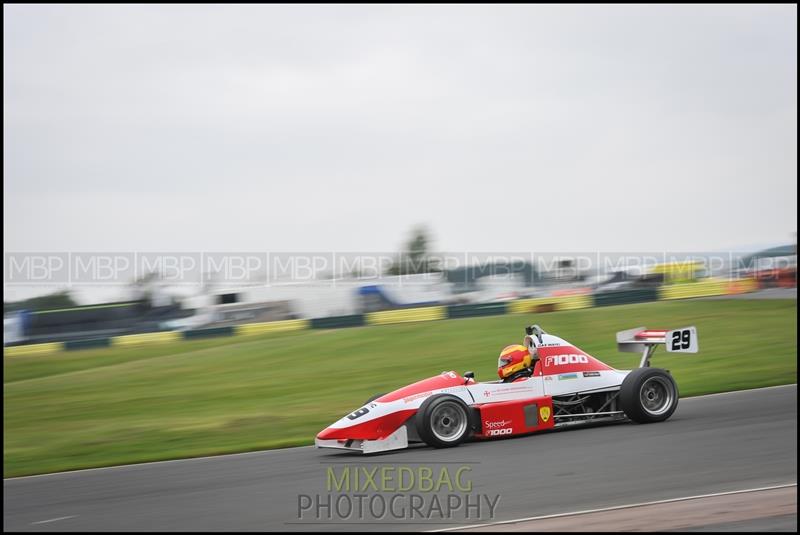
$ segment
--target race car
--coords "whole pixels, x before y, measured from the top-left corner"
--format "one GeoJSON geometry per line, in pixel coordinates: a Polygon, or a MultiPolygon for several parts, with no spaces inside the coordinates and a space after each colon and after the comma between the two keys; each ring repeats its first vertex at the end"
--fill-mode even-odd
{"type": "Polygon", "coordinates": [[[530,376],[513,382],[492,381],[476,382],[471,371],[462,376],[453,371],[447,371],[388,393],[373,396],[358,409],[337,421],[319,433],[315,441],[316,447],[346,450],[368,454],[406,448],[411,444],[422,443],[439,448],[456,446],[468,440],[481,440],[527,434],[584,423],[628,420],[639,423],[662,422],[672,415],[678,405],[678,388],[668,370],[650,367],[650,360],[658,345],[665,345],[667,352],[695,353],[699,350],[696,327],[667,330],[640,327],[616,333],[619,351],[641,353],[639,367],[632,370],[617,370],[562,339],[534,325],[526,328],[525,345],[536,358],[530,376]]]}

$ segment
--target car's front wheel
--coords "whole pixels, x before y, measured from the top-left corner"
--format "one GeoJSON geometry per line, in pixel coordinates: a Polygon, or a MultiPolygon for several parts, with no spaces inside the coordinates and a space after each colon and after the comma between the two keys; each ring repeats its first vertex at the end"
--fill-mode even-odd
{"type": "Polygon", "coordinates": [[[469,437],[471,430],[471,425],[468,406],[460,398],[450,395],[443,394],[430,397],[422,404],[416,416],[416,424],[419,437],[427,444],[434,447],[440,448],[457,446],[469,437]]]}
{"type": "Polygon", "coordinates": [[[620,389],[620,402],[622,410],[632,420],[639,423],[647,423],[664,421],[670,417],[678,406],[678,388],[673,378],[666,370],[648,367],[633,370],[624,379],[620,389]]]}

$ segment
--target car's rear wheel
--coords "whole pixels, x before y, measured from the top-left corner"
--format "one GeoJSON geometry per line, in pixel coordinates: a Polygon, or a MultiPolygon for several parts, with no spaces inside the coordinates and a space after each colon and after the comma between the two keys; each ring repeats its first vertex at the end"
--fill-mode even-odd
{"type": "Polygon", "coordinates": [[[648,367],[634,370],[625,377],[620,389],[620,404],[625,414],[632,420],[639,423],[648,423],[664,421],[670,417],[678,406],[678,388],[673,378],[666,370],[648,367]]]}
{"type": "Polygon", "coordinates": [[[440,448],[457,446],[469,437],[471,430],[471,424],[468,407],[462,400],[455,396],[442,394],[430,397],[421,406],[416,416],[416,424],[419,437],[427,444],[434,447],[440,448]]]}

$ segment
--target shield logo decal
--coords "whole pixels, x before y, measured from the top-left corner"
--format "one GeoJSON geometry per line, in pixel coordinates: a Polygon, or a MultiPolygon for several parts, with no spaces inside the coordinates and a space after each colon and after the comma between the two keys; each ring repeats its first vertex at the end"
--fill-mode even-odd
{"type": "Polygon", "coordinates": [[[545,422],[548,422],[549,419],[551,414],[551,410],[550,407],[544,406],[545,407],[541,407],[539,411],[541,419],[545,422]]]}

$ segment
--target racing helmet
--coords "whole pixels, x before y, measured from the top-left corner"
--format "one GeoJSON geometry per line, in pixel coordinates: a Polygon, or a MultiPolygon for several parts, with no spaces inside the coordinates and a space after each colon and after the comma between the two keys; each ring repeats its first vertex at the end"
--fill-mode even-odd
{"type": "Polygon", "coordinates": [[[501,352],[498,361],[498,375],[502,380],[523,369],[531,367],[532,360],[530,352],[524,345],[510,345],[504,348],[501,352]]]}

